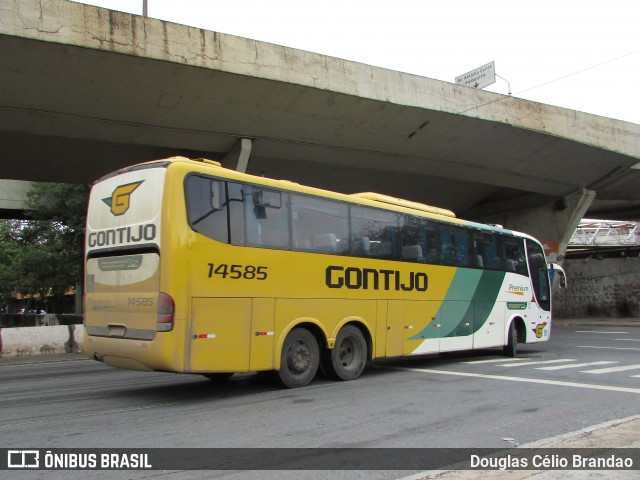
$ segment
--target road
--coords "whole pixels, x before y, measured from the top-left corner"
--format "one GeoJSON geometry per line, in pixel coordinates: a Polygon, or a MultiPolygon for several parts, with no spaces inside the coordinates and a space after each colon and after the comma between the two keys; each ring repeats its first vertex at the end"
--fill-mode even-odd
{"type": "MultiPolygon", "coordinates": [[[[264,375],[244,375],[219,384],[197,376],[117,370],[91,360],[25,364],[0,363],[0,448],[214,447],[471,447],[501,447],[528,443],[640,413],[640,327],[555,326],[550,343],[520,346],[518,359],[504,358],[499,349],[379,362],[368,367],[361,378],[352,382],[335,382],[319,379],[306,388],[285,391],[264,375]]],[[[250,476],[249,472],[199,472],[163,472],[163,478],[284,478],[274,473],[250,476]]],[[[399,478],[411,473],[405,471],[349,472],[342,478],[399,478]]],[[[149,472],[91,472],[91,478],[157,478],[149,472]]],[[[288,472],[292,478],[320,478],[321,472],[288,472]]],[[[13,472],[11,478],[46,478],[46,472],[28,472],[22,477],[13,472]]],[[[87,472],[72,472],[67,478],[88,478],[87,472]]]]}

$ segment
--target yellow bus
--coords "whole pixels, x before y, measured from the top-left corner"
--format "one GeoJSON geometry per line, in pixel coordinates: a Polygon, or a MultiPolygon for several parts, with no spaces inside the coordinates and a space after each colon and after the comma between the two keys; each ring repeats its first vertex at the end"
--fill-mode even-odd
{"type": "Polygon", "coordinates": [[[461,220],[448,210],[374,193],[342,194],[229,170],[210,160],[177,157],[126,167],[95,182],[90,195],[86,233],[85,326],[84,348],[89,356],[113,366],[137,370],[194,373],[217,378],[240,372],[275,371],[284,387],[302,387],[314,379],[318,370],[335,379],[351,380],[360,376],[367,360],[501,346],[507,355],[516,355],[516,344],[547,341],[551,331],[551,282],[543,248],[533,237],[501,228],[461,220]]]}

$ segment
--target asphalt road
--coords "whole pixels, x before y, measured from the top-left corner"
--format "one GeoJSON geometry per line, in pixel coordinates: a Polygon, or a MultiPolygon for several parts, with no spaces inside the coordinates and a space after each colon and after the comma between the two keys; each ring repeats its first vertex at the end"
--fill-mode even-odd
{"type": "MultiPolygon", "coordinates": [[[[504,358],[499,350],[455,353],[398,361],[384,361],[369,366],[361,378],[352,382],[336,382],[319,379],[306,388],[283,390],[265,375],[236,376],[230,381],[216,383],[197,376],[117,370],[91,360],[82,360],[29,364],[0,363],[0,448],[227,447],[468,447],[473,448],[521,445],[640,413],[640,327],[555,326],[550,343],[520,346],[517,360],[504,358]]],[[[324,478],[327,472],[164,472],[72,472],[64,478],[324,478]]],[[[340,478],[398,478],[411,474],[405,471],[345,472],[340,478]]],[[[44,472],[11,472],[10,478],[51,478],[44,472]]]]}

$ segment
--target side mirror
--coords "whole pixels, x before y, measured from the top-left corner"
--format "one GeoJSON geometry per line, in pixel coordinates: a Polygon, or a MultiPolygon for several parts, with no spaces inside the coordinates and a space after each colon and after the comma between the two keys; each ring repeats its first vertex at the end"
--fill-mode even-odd
{"type": "Polygon", "coordinates": [[[559,265],[554,263],[550,263],[548,269],[549,267],[550,278],[552,286],[554,281],[557,274],[559,287],[563,289],[567,287],[567,283],[566,274],[563,268],[559,265]]]}

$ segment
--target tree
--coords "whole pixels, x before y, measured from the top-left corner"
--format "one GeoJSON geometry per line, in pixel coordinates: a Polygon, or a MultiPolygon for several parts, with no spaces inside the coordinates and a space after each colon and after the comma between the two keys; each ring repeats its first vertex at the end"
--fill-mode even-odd
{"type": "Polygon", "coordinates": [[[83,262],[84,228],[89,187],[84,185],[35,183],[27,193],[27,204],[30,220],[7,220],[0,222],[0,283],[1,295],[5,301],[14,294],[18,293],[32,297],[37,295],[40,299],[51,298],[48,309],[59,312],[66,291],[82,282],[83,274],[83,262]]]}

